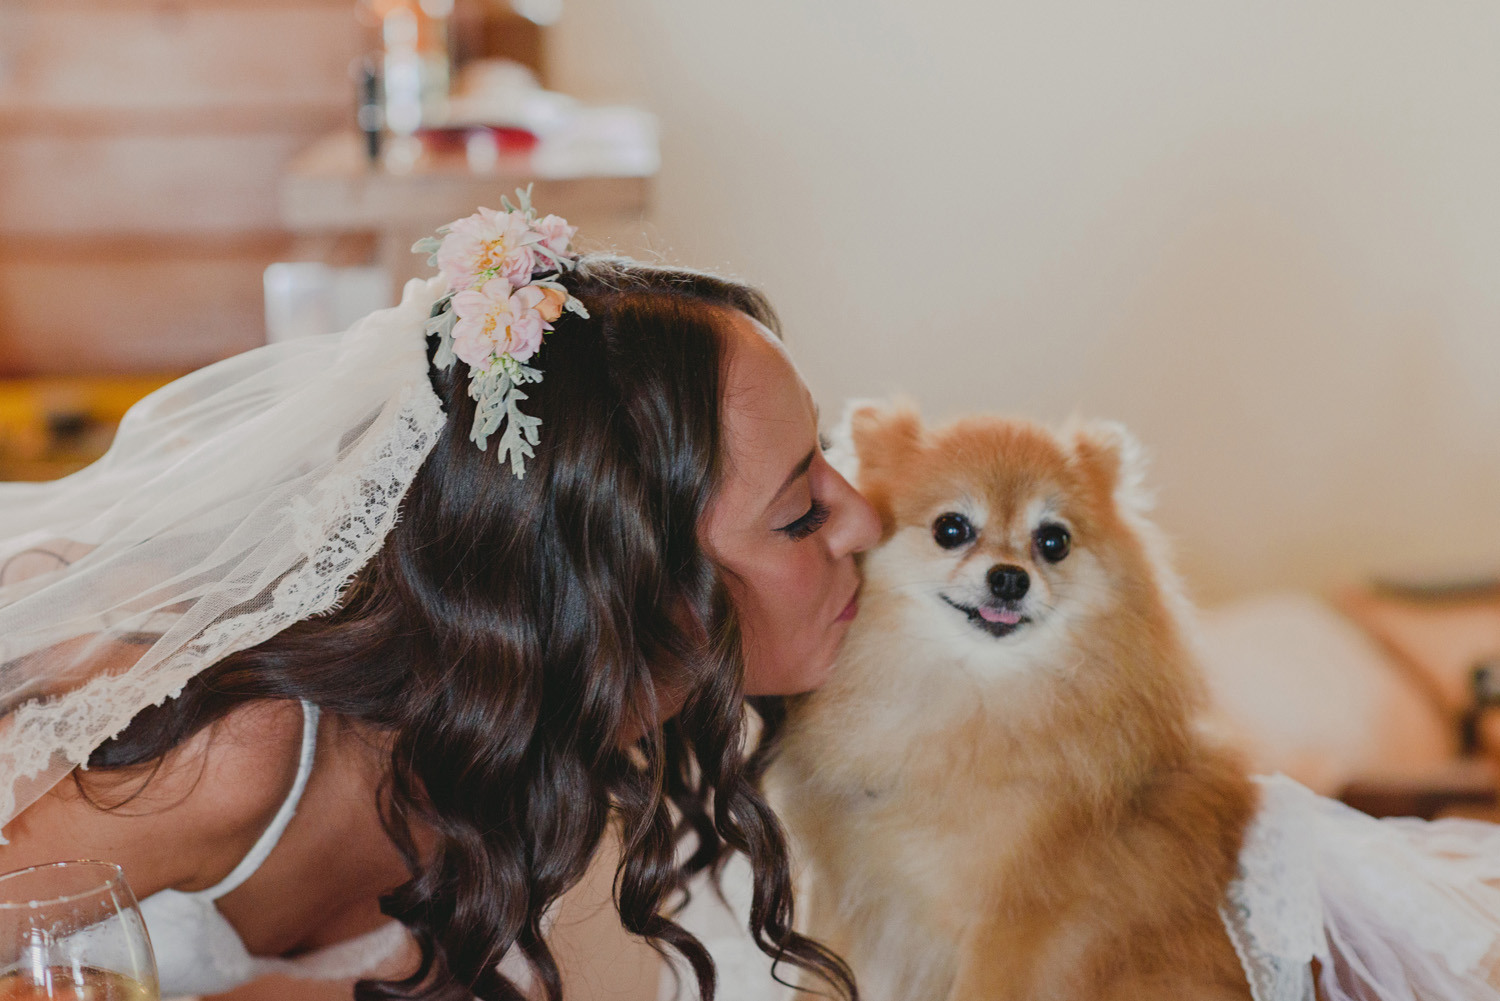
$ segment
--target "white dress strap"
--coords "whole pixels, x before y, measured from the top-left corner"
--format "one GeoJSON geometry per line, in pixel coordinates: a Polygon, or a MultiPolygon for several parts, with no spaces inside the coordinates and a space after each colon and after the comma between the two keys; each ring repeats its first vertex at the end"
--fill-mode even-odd
{"type": "Polygon", "coordinates": [[[298,769],[292,788],[271,822],[245,856],[223,880],[215,885],[191,895],[210,900],[216,900],[237,888],[257,870],[275,847],[295,813],[314,765],[320,711],[316,705],[304,700],[301,703],[303,714],[303,731],[298,769]]]}

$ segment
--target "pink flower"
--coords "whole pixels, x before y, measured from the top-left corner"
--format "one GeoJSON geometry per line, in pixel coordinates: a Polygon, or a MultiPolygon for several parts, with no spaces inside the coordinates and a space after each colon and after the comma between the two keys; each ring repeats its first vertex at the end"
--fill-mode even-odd
{"type": "Polygon", "coordinates": [[[481,207],[475,214],[452,223],[437,252],[437,262],[440,272],[452,290],[470,289],[486,272],[499,270],[514,285],[528,281],[536,257],[530,246],[540,240],[521,212],[502,213],[481,207]]]}
{"type": "Polygon", "coordinates": [[[493,278],[480,287],[463,290],[453,296],[452,306],[458,318],[453,331],[455,355],[472,367],[487,369],[495,357],[509,355],[519,363],[528,360],[541,345],[544,332],[552,329],[537,308],[545,299],[543,290],[530,285],[514,291],[506,278],[493,278]]]}
{"type": "Polygon", "coordinates": [[[570,240],[576,233],[577,227],[568,225],[565,219],[550,214],[532,224],[540,238],[540,242],[550,250],[560,256],[567,254],[570,240]]]}
{"type": "Polygon", "coordinates": [[[500,272],[512,286],[518,288],[528,283],[537,262],[537,256],[530,246],[520,246],[505,256],[500,272]]]}
{"type": "Polygon", "coordinates": [[[511,318],[508,332],[510,347],[503,349],[518,361],[527,361],[541,345],[544,331],[553,329],[537,308],[545,299],[544,291],[534,286],[528,286],[517,290],[510,296],[509,303],[511,318]]]}

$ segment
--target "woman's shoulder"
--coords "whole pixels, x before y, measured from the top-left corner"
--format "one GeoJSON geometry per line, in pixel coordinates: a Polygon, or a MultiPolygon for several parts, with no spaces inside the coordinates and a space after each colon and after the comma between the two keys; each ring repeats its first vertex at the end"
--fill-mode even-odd
{"type": "Polygon", "coordinates": [[[120,863],[139,897],[161,889],[200,890],[217,884],[246,855],[275,814],[295,780],[303,731],[303,712],[298,702],[267,699],[238,706],[151,765],[115,771],[91,770],[66,779],[5,828],[9,844],[0,848],[0,871],[70,858],[96,858],[120,863]]]}

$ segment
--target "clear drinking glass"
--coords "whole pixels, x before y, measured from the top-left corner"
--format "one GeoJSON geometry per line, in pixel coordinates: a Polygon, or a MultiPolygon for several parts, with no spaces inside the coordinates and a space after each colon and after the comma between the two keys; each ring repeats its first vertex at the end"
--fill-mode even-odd
{"type": "Polygon", "coordinates": [[[0,875],[0,1001],[158,1001],[159,993],[155,963],[147,932],[135,898],[118,865],[81,860],[37,866],[0,875]]]}

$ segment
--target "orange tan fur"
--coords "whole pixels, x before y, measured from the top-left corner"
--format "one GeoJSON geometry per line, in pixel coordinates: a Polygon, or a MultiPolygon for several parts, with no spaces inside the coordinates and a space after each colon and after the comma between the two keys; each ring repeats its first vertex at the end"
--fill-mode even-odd
{"type": "Polygon", "coordinates": [[[1248,986],[1217,913],[1255,802],[1241,762],[1196,730],[1201,682],[1179,623],[1185,609],[1140,502],[1136,448],[1115,425],[1089,424],[1058,434],[1024,422],[977,417],[929,432],[910,411],[864,408],[850,416],[858,485],[882,515],[884,539],[866,558],[861,608],[830,684],[795,703],[770,783],[809,871],[811,932],[851,961],[865,1001],[977,1001],[1249,998],[1248,986]],[[1004,564],[1030,573],[1031,621],[994,636],[937,595],[971,594],[988,568],[1004,564]],[[949,551],[934,543],[934,519],[964,511],[978,529],[972,543],[949,551]],[[1062,522],[1071,533],[1071,551],[1056,564],[1042,558],[1032,521],[1062,522]]]}

